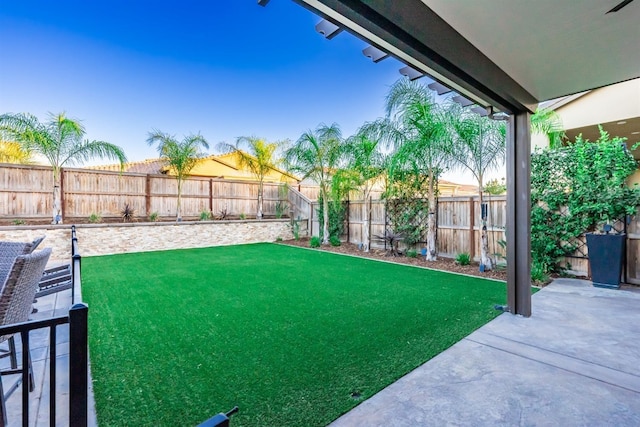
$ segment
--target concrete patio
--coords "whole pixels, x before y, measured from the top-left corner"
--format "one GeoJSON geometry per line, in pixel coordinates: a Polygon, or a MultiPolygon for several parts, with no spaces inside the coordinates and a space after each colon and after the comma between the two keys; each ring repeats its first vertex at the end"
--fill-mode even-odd
{"type": "Polygon", "coordinates": [[[640,426],[640,294],[637,289],[610,290],[594,288],[585,280],[558,279],[533,296],[533,315],[529,318],[503,314],[332,423],[332,427],[371,426],[494,426],[498,425],[563,426],[640,426]]]}
{"type": "MultiPolygon", "coordinates": [[[[49,332],[46,328],[30,332],[30,340],[32,361],[35,379],[35,390],[29,394],[30,401],[29,410],[29,426],[49,426],[49,395],[50,391],[49,372],[50,367],[49,352],[50,345],[49,332]]],[[[56,373],[57,377],[56,392],[56,425],[69,425],[69,402],[68,398],[69,388],[69,324],[57,326],[56,335],[56,373]]],[[[71,303],[71,290],[67,290],[39,298],[34,305],[39,311],[31,316],[31,320],[37,320],[50,318],[68,314],[71,303]]],[[[20,385],[6,402],[9,426],[20,426],[22,413],[21,402],[22,385],[20,385]]],[[[89,384],[89,426],[96,426],[95,413],[91,384],[89,384]]],[[[7,376],[2,378],[4,389],[7,390],[16,380],[17,376],[7,376]]],[[[16,339],[19,362],[22,355],[19,335],[16,339]]],[[[5,357],[0,364],[2,368],[8,367],[9,360],[5,357]]]]}

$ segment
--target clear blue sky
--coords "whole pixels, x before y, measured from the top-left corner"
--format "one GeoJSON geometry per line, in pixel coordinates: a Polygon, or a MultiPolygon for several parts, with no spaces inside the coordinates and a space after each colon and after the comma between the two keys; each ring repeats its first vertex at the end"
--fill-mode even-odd
{"type": "Polygon", "coordinates": [[[219,141],[234,142],[237,136],[260,136],[270,140],[297,139],[304,130],[315,128],[320,122],[340,124],[345,136],[352,134],[360,125],[383,115],[384,97],[390,85],[400,77],[398,70],[403,65],[391,58],[375,64],[360,52],[367,45],[347,32],[329,41],[315,32],[314,27],[320,18],[290,0],[272,0],[266,8],[258,6],[256,0],[184,0],[180,2],[144,1],[26,1],[0,1],[0,113],[30,112],[45,121],[48,113],[64,112],[85,124],[88,138],[104,140],[122,146],[131,161],[157,157],[155,149],[146,144],[147,133],[154,128],[181,137],[187,134],[200,132],[214,148],[219,141]]]}

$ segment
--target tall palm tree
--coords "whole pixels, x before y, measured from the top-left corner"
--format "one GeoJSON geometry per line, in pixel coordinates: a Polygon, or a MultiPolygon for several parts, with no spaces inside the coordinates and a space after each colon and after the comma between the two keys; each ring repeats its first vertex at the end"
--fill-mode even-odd
{"type": "Polygon", "coordinates": [[[380,148],[380,140],[377,136],[377,130],[374,123],[367,123],[359,129],[357,133],[346,140],[343,148],[348,168],[352,173],[350,175],[356,188],[362,193],[364,201],[362,208],[363,225],[362,238],[363,250],[368,253],[370,249],[370,225],[369,221],[371,212],[370,198],[372,189],[376,179],[380,177],[383,173],[385,165],[385,157],[380,148]]]}
{"type": "Polygon", "coordinates": [[[314,130],[310,130],[302,134],[298,140],[285,152],[285,158],[290,170],[301,174],[305,178],[312,178],[319,186],[319,194],[323,202],[323,244],[329,244],[329,201],[331,186],[331,174],[338,165],[341,159],[341,151],[342,137],[340,128],[338,124],[334,123],[331,125],[321,124],[314,130]]]}
{"type": "Polygon", "coordinates": [[[177,200],[176,217],[177,221],[182,221],[181,206],[182,185],[184,180],[188,177],[190,172],[201,160],[205,154],[200,151],[201,147],[206,149],[210,148],[207,142],[201,135],[190,135],[185,137],[182,141],[178,141],[174,136],[164,133],[158,130],[154,130],[148,134],[147,143],[150,145],[158,144],[157,149],[161,159],[163,159],[171,172],[175,175],[177,182],[177,200]]]}
{"type": "Polygon", "coordinates": [[[419,173],[427,175],[429,212],[427,226],[427,248],[426,260],[433,261],[437,260],[436,238],[436,221],[435,214],[437,206],[436,196],[438,176],[448,168],[451,163],[448,141],[446,121],[441,106],[435,102],[431,91],[420,83],[403,78],[393,84],[386,98],[386,118],[378,123],[380,137],[390,145],[395,148],[396,152],[391,161],[392,169],[405,169],[409,167],[419,173]]]}
{"type": "Polygon", "coordinates": [[[283,142],[268,143],[265,139],[245,136],[237,138],[235,145],[222,142],[218,144],[218,149],[222,151],[235,153],[238,157],[240,165],[250,170],[259,182],[257,206],[257,218],[262,220],[263,214],[263,185],[265,177],[269,172],[276,168],[279,161],[276,157],[277,149],[283,145],[283,142]]]}
{"type": "Polygon", "coordinates": [[[531,117],[531,129],[532,133],[542,134],[548,137],[549,143],[549,147],[553,149],[561,147],[563,140],[566,136],[561,118],[554,109],[538,108],[535,113],[531,117]]]}
{"type": "MultiPolygon", "coordinates": [[[[458,168],[465,169],[471,172],[478,184],[480,206],[482,207],[484,202],[483,195],[484,191],[483,186],[486,173],[497,168],[504,163],[506,152],[506,130],[504,122],[498,122],[463,109],[459,105],[455,104],[450,107],[450,112],[452,132],[452,153],[458,168]]],[[[480,212],[482,225],[481,240],[481,264],[485,270],[492,270],[492,262],[489,255],[486,222],[486,217],[480,212]]]]}
{"type": "Polygon", "coordinates": [[[104,141],[83,139],[86,132],[84,127],[78,120],[67,118],[64,112],[59,114],[51,114],[48,122],[42,123],[34,116],[30,114],[6,114],[0,115],[0,131],[23,146],[24,150],[39,154],[46,158],[52,166],[53,174],[53,200],[52,223],[57,224],[62,222],[61,195],[60,182],[62,166],[78,164],[95,157],[116,160],[122,165],[127,161],[123,150],[118,146],[104,141]]]}

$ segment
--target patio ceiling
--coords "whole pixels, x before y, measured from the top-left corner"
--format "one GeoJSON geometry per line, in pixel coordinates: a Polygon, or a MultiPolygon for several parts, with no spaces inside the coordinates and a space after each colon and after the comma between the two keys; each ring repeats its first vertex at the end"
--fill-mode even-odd
{"type": "Polygon", "coordinates": [[[632,1],[618,12],[606,13],[622,0],[576,0],[570,1],[544,0],[393,0],[294,0],[418,70],[433,77],[483,107],[492,106],[507,112],[534,110],[538,102],[640,77],[640,56],[636,52],[640,42],[640,1],[632,1]]]}

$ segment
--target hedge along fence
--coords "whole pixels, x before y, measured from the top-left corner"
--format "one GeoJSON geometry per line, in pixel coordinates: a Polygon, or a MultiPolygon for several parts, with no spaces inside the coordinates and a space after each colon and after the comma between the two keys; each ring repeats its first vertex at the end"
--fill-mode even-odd
{"type": "MultiPolygon", "coordinates": [[[[93,214],[98,214],[104,218],[118,218],[126,203],[135,210],[136,218],[146,218],[153,212],[162,217],[174,217],[177,205],[177,180],[172,176],[65,168],[62,172],[61,187],[63,216],[66,222],[75,218],[86,218],[93,214]]],[[[51,218],[53,181],[51,167],[0,164],[0,219],[12,220],[21,219],[38,219],[45,220],[51,218]]],[[[253,217],[257,210],[258,182],[198,177],[190,177],[183,182],[182,195],[182,211],[185,218],[197,218],[202,211],[211,211],[215,217],[225,210],[228,215],[237,216],[242,214],[253,217]]],[[[264,183],[263,212],[268,216],[276,216],[276,206],[284,196],[280,188],[285,184],[275,183],[264,183]]]]}

